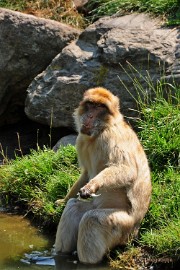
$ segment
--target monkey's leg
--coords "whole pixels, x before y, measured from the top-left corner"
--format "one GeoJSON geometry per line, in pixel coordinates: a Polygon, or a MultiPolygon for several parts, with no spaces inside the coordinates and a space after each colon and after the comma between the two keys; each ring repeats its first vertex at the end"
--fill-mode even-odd
{"type": "Polygon", "coordinates": [[[120,211],[117,209],[94,209],[96,210],[91,210],[85,213],[80,222],[78,236],[78,240],[77,249],[79,260],[84,263],[88,263],[93,264],[100,262],[103,258],[107,251],[111,249],[119,244],[123,244],[128,241],[128,237],[129,237],[134,227],[134,222],[132,217],[128,215],[128,213],[120,211]]]}
{"type": "Polygon", "coordinates": [[[67,203],[65,208],[60,219],[56,235],[55,246],[56,253],[57,252],[68,253],[72,252],[77,249],[77,239],[79,224],[80,221],[85,212],[93,208],[91,202],[83,202],[76,199],[70,199],[67,203]]]}

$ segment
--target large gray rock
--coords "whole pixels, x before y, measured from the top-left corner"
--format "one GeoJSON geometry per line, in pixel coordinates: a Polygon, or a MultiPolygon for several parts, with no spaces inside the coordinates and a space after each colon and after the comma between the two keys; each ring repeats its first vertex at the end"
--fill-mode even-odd
{"type": "Polygon", "coordinates": [[[133,115],[133,110],[136,106],[136,102],[132,96],[137,97],[137,89],[138,83],[135,83],[134,78],[137,78],[145,93],[153,92],[151,87],[152,83],[156,83],[162,76],[172,79],[172,72],[176,77],[176,81],[180,83],[180,61],[178,29],[172,28],[161,27],[160,22],[143,14],[133,14],[122,17],[108,17],[101,19],[86,29],[80,36],[78,40],[65,47],[59,55],[57,55],[47,69],[36,77],[28,88],[28,93],[25,110],[29,118],[44,124],[51,124],[55,127],[61,126],[74,127],[73,122],[72,113],[82,97],[83,92],[90,87],[99,86],[104,86],[120,97],[122,110],[125,115],[129,116],[133,115]]]}
{"type": "Polygon", "coordinates": [[[24,106],[24,102],[26,94],[26,90],[33,78],[45,69],[56,55],[68,44],[80,34],[79,30],[58,22],[50,20],[42,19],[29,15],[5,9],[0,9],[0,124],[6,121],[7,122],[15,121],[15,117],[16,107],[20,106],[24,106]],[[8,111],[6,110],[8,106],[8,111]]]}
{"type": "Polygon", "coordinates": [[[75,146],[77,137],[77,135],[70,134],[70,135],[65,136],[60,139],[55,145],[53,148],[53,149],[56,153],[60,147],[61,146],[66,146],[70,144],[71,145],[75,146]]]}

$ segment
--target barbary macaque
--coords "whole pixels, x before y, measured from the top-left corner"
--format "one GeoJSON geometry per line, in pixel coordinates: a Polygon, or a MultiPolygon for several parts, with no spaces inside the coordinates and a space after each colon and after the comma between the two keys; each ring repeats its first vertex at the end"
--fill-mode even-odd
{"type": "Polygon", "coordinates": [[[76,144],[79,162],[82,170],[81,176],[68,193],[65,198],[67,203],[60,220],[57,231],[55,245],[56,252],[67,253],[71,253],[76,250],[79,258],[80,262],[85,263],[94,264],[100,262],[108,251],[117,246],[126,244],[133,237],[137,235],[140,224],[148,209],[151,195],[151,184],[150,171],[146,155],[137,136],[130,126],[125,121],[119,110],[119,99],[109,91],[101,87],[97,87],[86,91],[83,98],[74,114],[78,135],[76,144]]]}

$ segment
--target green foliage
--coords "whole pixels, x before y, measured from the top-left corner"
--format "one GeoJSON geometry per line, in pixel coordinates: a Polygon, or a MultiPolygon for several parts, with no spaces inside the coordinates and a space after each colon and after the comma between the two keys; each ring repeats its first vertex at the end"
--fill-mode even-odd
{"type": "Polygon", "coordinates": [[[159,168],[164,168],[168,166],[177,166],[179,152],[180,146],[180,141],[177,134],[180,134],[180,129],[179,122],[180,124],[179,101],[178,103],[180,89],[176,89],[175,98],[174,96],[173,102],[166,100],[162,97],[155,98],[150,105],[143,106],[141,113],[143,118],[139,121],[140,135],[142,138],[143,144],[147,152],[152,169],[155,170],[159,168]]]}
{"type": "Polygon", "coordinates": [[[180,13],[179,1],[177,0],[124,0],[90,0],[88,3],[89,8],[92,9],[91,13],[93,20],[103,16],[112,15],[116,13],[122,15],[126,13],[134,11],[143,12],[149,12],[158,15],[165,15],[169,16],[169,24],[180,24],[180,20],[179,11],[180,13]]]}
{"type": "MultiPolygon", "coordinates": [[[[140,240],[141,244],[152,247],[155,253],[159,255],[166,254],[179,259],[180,229],[179,224],[180,208],[179,210],[180,195],[180,177],[178,167],[180,151],[180,142],[179,138],[180,130],[179,124],[180,120],[179,107],[180,106],[179,99],[180,88],[173,85],[174,95],[170,94],[164,97],[163,87],[158,86],[154,91],[156,95],[153,100],[143,99],[149,102],[148,103],[144,102],[142,98],[139,97],[139,104],[141,111],[141,119],[139,119],[138,124],[140,130],[139,135],[146,150],[152,171],[152,176],[153,188],[152,199],[149,210],[143,222],[141,230],[141,236],[140,240]]],[[[172,89],[172,84],[168,86],[172,89]]]]}
{"type": "Polygon", "coordinates": [[[143,244],[145,243],[154,250],[156,255],[163,256],[168,255],[176,259],[180,257],[180,221],[179,219],[175,219],[171,220],[168,219],[166,223],[167,224],[162,225],[161,228],[145,232],[141,237],[141,243],[143,244]]]}
{"type": "Polygon", "coordinates": [[[180,214],[179,204],[180,200],[180,176],[179,172],[180,144],[179,136],[180,132],[180,115],[179,111],[180,105],[180,86],[175,84],[170,84],[164,80],[158,81],[155,85],[149,75],[150,74],[143,75],[129,63],[129,68],[128,72],[122,67],[124,71],[131,80],[133,85],[136,90],[136,95],[132,95],[127,86],[121,81],[122,84],[137,104],[138,112],[140,116],[136,123],[139,131],[138,133],[148,157],[152,173],[152,181],[153,187],[152,198],[149,210],[141,226],[140,235],[140,241],[142,245],[153,247],[154,254],[159,255],[163,253],[164,248],[165,253],[175,258],[179,258],[179,239],[176,234],[180,233],[179,229],[177,226],[177,220],[179,220],[180,214]],[[163,240],[166,236],[169,242],[168,251],[164,247],[163,240]],[[162,239],[160,235],[152,245],[153,241],[151,235],[155,237],[158,233],[161,234],[162,230],[162,239]],[[148,92],[141,83],[139,79],[145,82],[148,89],[148,92]],[[175,232],[171,229],[174,228],[175,232]]]}
{"type": "Polygon", "coordinates": [[[62,147],[55,153],[51,150],[44,148],[44,150],[32,151],[30,155],[25,156],[21,158],[17,158],[6,165],[0,166],[0,193],[8,205],[13,198],[13,203],[22,204],[26,209],[26,211],[34,213],[36,217],[40,217],[44,224],[47,223],[50,215],[52,219],[49,222],[57,222],[63,207],[58,207],[55,205],[55,201],[60,198],[64,198],[67,192],[79,176],[79,172],[77,164],[77,157],[75,149],[72,145],[66,147],[62,147]]]}
{"type": "Polygon", "coordinates": [[[178,170],[170,167],[165,170],[161,171],[152,172],[153,190],[151,203],[150,208],[143,222],[142,228],[141,230],[143,231],[149,228],[153,228],[159,229],[166,224],[168,220],[177,219],[180,213],[179,205],[180,197],[180,176],[178,170]]]}
{"type": "Polygon", "coordinates": [[[23,10],[26,5],[26,2],[28,1],[24,0],[0,0],[0,7],[8,8],[10,9],[19,10],[19,11],[23,10]]]}

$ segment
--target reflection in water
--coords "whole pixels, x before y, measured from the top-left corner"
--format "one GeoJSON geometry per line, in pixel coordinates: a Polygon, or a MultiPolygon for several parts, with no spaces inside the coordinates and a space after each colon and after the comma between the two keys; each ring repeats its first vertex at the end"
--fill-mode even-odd
{"type": "Polygon", "coordinates": [[[105,270],[110,269],[108,265],[105,261],[102,263],[94,265],[86,265],[79,262],[77,257],[76,256],[64,255],[45,256],[42,254],[37,255],[37,254],[35,251],[34,253],[28,254],[25,255],[26,259],[24,260],[26,263],[29,262],[32,264],[34,261],[34,264],[43,266],[46,265],[54,265],[54,269],[53,267],[52,270],[87,270],[85,269],[93,270],[97,270],[95,269],[101,270],[105,270]]]}
{"type": "MultiPolygon", "coordinates": [[[[100,263],[102,264],[91,265],[87,265],[79,263],[76,257],[72,256],[56,256],[55,259],[55,270],[88,270],[86,269],[93,270],[110,270],[113,268],[110,268],[106,262],[100,263]]],[[[112,269],[114,270],[114,268],[112,269]]]]}
{"type": "Polygon", "coordinates": [[[93,270],[112,270],[105,262],[98,265],[86,265],[79,263],[76,256],[54,256],[51,250],[52,244],[46,237],[39,233],[38,229],[32,226],[30,222],[22,217],[23,216],[5,214],[0,212],[0,270],[54,270],[84,270],[88,269],[93,270]],[[48,253],[44,250],[50,249],[48,253]]]}

